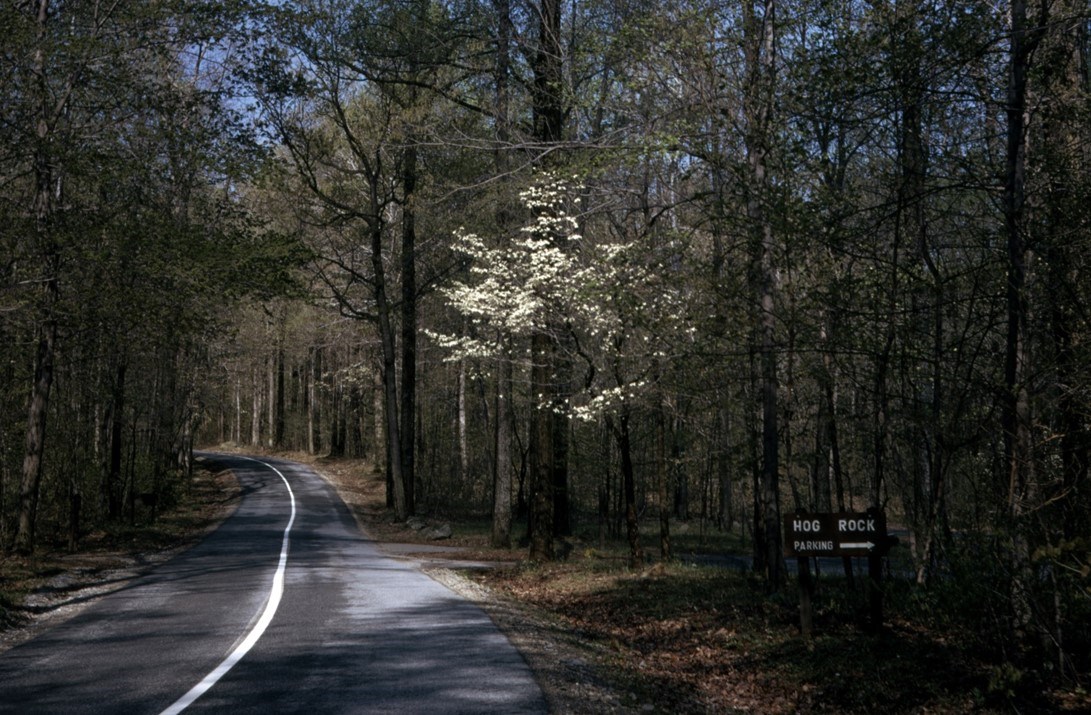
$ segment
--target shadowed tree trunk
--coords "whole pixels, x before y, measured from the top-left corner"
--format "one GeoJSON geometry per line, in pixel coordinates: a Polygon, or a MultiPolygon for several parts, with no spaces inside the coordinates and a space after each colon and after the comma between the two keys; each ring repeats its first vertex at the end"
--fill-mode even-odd
{"type": "Polygon", "coordinates": [[[532,415],[528,457],[531,481],[531,499],[529,519],[530,543],[529,558],[536,561],[548,561],[554,558],[553,538],[554,534],[553,469],[553,437],[552,433],[554,422],[550,403],[542,398],[552,390],[553,345],[550,336],[539,332],[531,338],[532,367],[531,371],[532,415]]]}
{"type": "Polygon", "coordinates": [[[632,457],[631,422],[631,408],[626,405],[621,408],[616,425],[612,417],[607,417],[608,428],[613,432],[618,446],[621,467],[623,510],[629,549],[629,567],[634,569],[643,567],[644,555],[639,530],[639,519],[636,502],[635,479],[635,470],[632,457]]]}
{"type": "Polygon", "coordinates": [[[511,544],[513,466],[511,448],[511,437],[513,426],[512,402],[513,388],[513,367],[510,354],[510,340],[504,340],[505,348],[500,359],[495,411],[496,415],[496,437],[492,531],[491,542],[494,547],[509,548],[511,544]]]}
{"type": "Polygon", "coordinates": [[[668,561],[672,559],[670,532],[670,516],[671,510],[668,505],[668,477],[666,436],[666,406],[662,400],[656,407],[655,422],[656,485],[658,494],[660,531],[660,552],[663,560],[668,561]]]}
{"type": "Polygon", "coordinates": [[[323,366],[322,362],[323,350],[321,346],[316,346],[311,349],[310,379],[308,385],[309,397],[308,401],[307,418],[308,425],[307,430],[308,450],[310,454],[317,454],[323,447],[321,436],[321,425],[322,415],[320,399],[322,398],[321,391],[323,366]]]}
{"type": "MultiPolygon", "coordinates": [[[[540,329],[531,338],[532,365],[531,372],[531,391],[534,410],[529,455],[531,478],[530,559],[547,561],[554,559],[554,481],[555,477],[553,400],[556,393],[554,337],[540,329]]],[[[561,0],[540,0],[537,6],[538,20],[537,48],[533,61],[533,137],[546,148],[561,140],[564,117],[562,90],[561,0]]]]}
{"type": "MultiPolygon", "coordinates": [[[[387,292],[382,251],[383,231],[381,221],[376,217],[370,229],[371,239],[371,257],[373,273],[372,288],[381,345],[381,374],[386,430],[388,468],[393,494],[393,508],[397,519],[402,522],[409,516],[403,469],[398,402],[398,390],[396,370],[397,358],[392,310],[387,292]]],[[[380,205],[378,198],[372,195],[372,206],[380,205]]],[[[374,182],[370,187],[373,194],[379,190],[374,182]]]]}
{"type": "Polygon", "coordinates": [[[763,565],[769,589],[779,592],[784,579],[781,537],[779,491],[779,436],[777,406],[778,383],[775,303],[777,272],[775,264],[776,240],[768,205],[771,191],[767,165],[772,136],[771,126],[776,76],[775,0],[762,0],[759,18],[751,1],[743,2],[744,44],[747,79],[745,106],[746,133],[745,138],[748,165],[746,211],[750,225],[751,281],[757,307],[761,416],[761,462],[760,477],[755,490],[757,527],[755,533],[756,564],[763,565]]]}
{"type": "Polygon", "coordinates": [[[122,441],[124,425],[124,417],[126,377],[126,363],[123,357],[116,368],[110,412],[110,434],[109,461],[104,489],[109,518],[116,521],[122,517],[122,495],[121,491],[122,467],[122,441]]]}
{"type": "Polygon", "coordinates": [[[36,44],[32,66],[36,96],[33,163],[34,181],[33,209],[35,246],[42,265],[42,298],[32,385],[27,416],[24,456],[20,489],[18,515],[14,546],[17,552],[26,554],[33,551],[37,508],[40,491],[48,409],[54,374],[54,356],[58,334],[58,326],[54,313],[59,291],[57,282],[60,258],[52,224],[56,196],[59,192],[59,178],[55,174],[54,160],[50,148],[52,137],[66,101],[56,102],[48,85],[46,48],[48,23],[51,15],[49,0],[40,0],[35,4],[36,44]]]}
{"type": "MultiPolygon", "coordinates": [[[[510,336],[502,335],[499,340],[502,346],[498,369],[495,414],[495,456],[493,480],[493,513],[491,542],[494,547],[509,548],[512,542],[512,493],[514,477],[512,455],[513,417],[513,385],[512,342],[510,336]]],[[[498,177],[506,175],[508,168],[507,149],[504,145],[510,141],[509,90],[511,54],[512,26],[510,0],[493,0],[497,21],[497,39],[496,62],[494,72],[497,132],[500,146],[496,151],[494,161],[498,177]]],[[[505,235],[508,222],[506,213],[498,201],[497,221],[501,236],[505,235]]]]}
{"type": "Polygon", "coordinates": [[[400,429],[401,464],[404,498],[404,509],[407,516],[415,513],[415,431],[416,409],[417,337],[418,329],[417,316],[415,197],[417,182],[417,148],[411,144],[404,150],[402,179],[404,194],[401,243],[401,417],[400,429]]]}
{"type": "Polygon", "coordinates": [[[1007,119],[1005,184],[1003,198],[1007,267],[1006,293],[1007,327],[1005,345],[1004,400],[1002,407],[1005,467],[1007,471],[1007,510],[1011,540],[1011,600],[1016,638],[1023,640],[1032,617],[1032,580],[1027,519],[1034,497],[1031,409],[1029,393],[1027,267],[1030,254],[1025,234],[1025,210],[1027,99],[1027,79],[1034,50],[1042,26],[1028,30],[1027,6],[1024,0],[1013,0],[1010,13],[1011,29],[1006,114],[1007,119]]]}

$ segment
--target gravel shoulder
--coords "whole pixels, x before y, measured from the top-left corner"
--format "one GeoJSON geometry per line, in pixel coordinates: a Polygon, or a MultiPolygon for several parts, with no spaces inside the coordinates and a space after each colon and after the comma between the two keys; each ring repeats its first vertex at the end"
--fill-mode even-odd
{"type": "Polygon", "coordinates": [[[543,615],[532,613],[517,604],[499,598],[490,590],[469,579],[457,568],[427,567],[425,572],[452,590],[479,605],[491,618],[522,654],[547,698],[551,713],[566,714],[593,713],[622,713],[641,712],[643,708],[623,705],[623,699],[632,699],[613,685],[604,676],[608,654],[588,645],[547,620],[543,615]]]}

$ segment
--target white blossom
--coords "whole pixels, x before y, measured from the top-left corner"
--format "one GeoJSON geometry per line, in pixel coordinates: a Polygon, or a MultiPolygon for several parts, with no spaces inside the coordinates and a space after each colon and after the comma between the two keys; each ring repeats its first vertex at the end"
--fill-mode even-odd
{"type": "Polygon", "coordinates": [[[578,217],[571,212],[577,187],[568,180],[548,174],[519,194],[532,219],[507,241],[490,241],[463,229],[454,232],[455,248],[470,259],[468,276],[441,291],[446,301],[469,321],[473,336],[429,335],[454,360],[469,357],[481,359],[500,356],[502,347],[496,336],[525,337],[564,326],[589,345],[582,357],[599,361],[597,375],[609,375],[621,385],[596,385],[569,397],[563,406],[547,404],[545,395],[538,398],[539,409],[562,409],[577,419],[589,420],[641,399],[653,386],[646,376],[650,362],[665,362],[697,329],[685,322],[685,298],[669,280],[662,262],[651,263],[645,246],[628,242],[600,242],[585,246],[578,217]],[[623,363],[630,365],[628,378],[609,367],[623,363]]]}

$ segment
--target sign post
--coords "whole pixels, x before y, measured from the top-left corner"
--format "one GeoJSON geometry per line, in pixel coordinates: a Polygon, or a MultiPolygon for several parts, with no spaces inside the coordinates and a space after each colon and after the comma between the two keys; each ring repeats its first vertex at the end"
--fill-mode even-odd
{"type": "Polygon", "coordinates": [[[894,542],[887,534],[885,516],[881,510],[872,508],[863,513],[843,512],[827,513],[799,512],[784,516],[784,553],[786,557],[797,557],[799,568],[802,630],[805,638],[811,638],[812,611],[811,598],[813,587],[809,565],[810,557],[868,557],[868,578],[871,624],[876,630],[880,627],[882,618],[881,561],[894,542]]]}

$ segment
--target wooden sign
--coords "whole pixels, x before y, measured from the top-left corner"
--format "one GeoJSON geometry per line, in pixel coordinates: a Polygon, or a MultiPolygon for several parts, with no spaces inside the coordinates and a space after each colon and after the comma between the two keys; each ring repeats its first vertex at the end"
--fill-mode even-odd
{"type": "Polygon", "coordinates": [[[871,510],[864,513],[841,512],[835,513],[816,513],[800,512],[784,516],[784,555],[790,557],[857,556],[884,555],[890,548],[891,542],[886,531],[885,515],[880,510],[871,510]]]}

